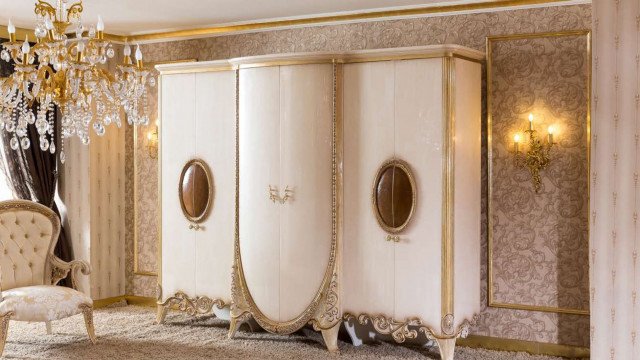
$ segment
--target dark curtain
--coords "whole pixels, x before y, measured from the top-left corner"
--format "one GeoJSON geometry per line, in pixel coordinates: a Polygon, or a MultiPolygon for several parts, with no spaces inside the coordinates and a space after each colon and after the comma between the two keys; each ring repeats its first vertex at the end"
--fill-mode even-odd
{"type": "MultiPolygon", "coordinates": [[[[39,135],[35,126],[29,125],[28,130],[28,135],[31,145],[28,149],[22,149],[14,150],[10,148],[10,141],[14,134],[6,131],[0,131],[2,143],[0,161],[0,168],[4,171],[15,196],[21,199],[34,201],[49,207],[60,217],[60,212],[55,202],[58,176],[56,160],[58,153],[52,154],[48,151],[41,151],[39,141],[39,135]]],[[[62,227],[58,241],[54,251],[55,255],[65,261],[73,260],[72,247],[67,238],[64,227],[62,227]]],[[[58,129],[58,116],[54,116],[54,129],[58,129]]],[[[5,64],[5,68],[0,69],[0,75],[8,70],[6,62],[0,61],[5,64]]],[[[59,284],[66,286],[71,285],[67,278],[59,284]]],[[[57,145],[58,139],[55,139],[57,145]]]]}

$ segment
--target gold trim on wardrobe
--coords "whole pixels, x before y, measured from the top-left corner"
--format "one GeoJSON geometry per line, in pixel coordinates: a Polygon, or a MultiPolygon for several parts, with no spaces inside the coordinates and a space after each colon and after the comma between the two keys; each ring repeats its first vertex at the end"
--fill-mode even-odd
{"type": "MultiPolygon", "coordinates": [[[[578,315],[590,315],[590,310],[520,304],[502,303],[494,301],[493,272],[493,232],[492,209],[492,188],[491,184],[492,166],[492,121],[491,108],[492,102],[491,89],[492,43],[498,41],[527,39],[568,36],[585,36],[587,43],[587,64],[588,68],[587,83],[587,113],[586,117],[587,137],[587,177],[590,176],[591,161],[590,157],[591,149],[591,81],[592,77],[591,58],[591,30],[573,30],[571,31],[519,34],[499,36],[490,36],[486,38],[486,65],[487,76],[486,80],[487,94],[487,155],[488,177],[488,190],[487,195],[488,213],[487,259],[488,265],[488,306],[498,308],[578,315]]],[[[586,195],[589,196],[590,182],[588,178],[586,195]]],[[[587,214],[590,214],[590,202],[587,201],[587,214]]],[[[591,221],[587,215],[587,225],[591,221]]]]}

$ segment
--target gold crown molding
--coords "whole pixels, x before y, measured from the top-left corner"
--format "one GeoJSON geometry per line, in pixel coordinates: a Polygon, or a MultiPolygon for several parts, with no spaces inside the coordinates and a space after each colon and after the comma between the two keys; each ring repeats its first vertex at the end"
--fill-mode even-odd
{"type": "MultiPolygon", "coordinates": [[[[587,140],[587,174],[590,174],[591,164],[591,84],[592,75],[591,30],[575,30],[569,31],[518,34],[499,36],[490,36],[486,38],[487,106],[487,136],[488,192],[487,196],[488,204],[488,254],[487,258],[488,272],[488,282],[487,291],[489,307],[508,309],[576,315],[590,315],[590,309],[578,309],[521,304],[502,303],[494,300],[493,274],[493,224],[492,215],[493,211],[491,178],[493,171],[492,160],[493,156],[492,145],[492,88],[491,84],[492,74],[491,68],[492,64],[492,43],[499,41],[568,36],[585,36],[587,44],[587,65],[588,69],[587,90],[587,110],[586,114],[587,140]]],[[[587,196],[589,196],[590,181],[587,181],[587,196]]],[[[587,213],[590,214],[590,202],[587,201],[587,213]]],[[[587,228],[589,229],[590,218],[587,217],[587,228]]]]}
{"type": "MultiPolygon", "coordinates": [[[[333,23],[381,20],[405,17],[413,17],[444,13],[454,13],[458,12],[490,10],[503,8],[542,5],[571,5],[579,3],[573,0],[499,0],[495,1],[486,1],[478,3],[430,6],[408,9],[374,11],[337,15],[312,17],[308,18],[270,21],[234,25],[206,27],[202,28],[157,32],[145,34],[131,35],[104,34],[105,39],[117,43],[139,43],[183,40],[204,37],[226,35],[242,32],[254,32],[268,30],[274,30],[298,26],[324,25],[333,23]]],[[[18,28],[16,34],[18,40],[24,40],[27,34],[33,34],[33,30],[18,28]]],[[[0,26],[0,37],[8,39],[8,32],[6,26],[0,26]]]]}
{"type": "Polygon", "coordinates": [[[487,336],[470,335],[466,338],[462,338],[458,340],[458,345],[471,348],[479,348],[492,350],[518,352],[526,352],[533,355],[539,355],[554,356],[566,358],[590,358],[590,348],[567,345],[548,343],[534,342],[521,340],[491,337],[487,336]]]}
{"type": "Polygon", "coordinates": [[[309,26],[345,22],[354,22],[372,20],[381,20],[405,17],[414,17],[434,14],[489,10],[504,8],[528,6],[561,5],[572,5],[580,2],[572,0],[496,0],[475,3],[429,6],[416,8],[374,11],[367,11],[338,15],[321,16],[297,19],[290,19],[258,22],[243,24],[209,27],[133,35],[121,35],[105,34],[106,39],[122,43],[126,42],[137,43],[181,40],[204,37],[226,35],[242,32],[253,32],[286,28],[300,26],[309,26]]]}
{"type": "MultiPolygon", "coordinates": [[[[341,154],[343,150],[337,148],[343,144],[338,142],[342,125],[341,120],[341,110],[337,109],[341,95],[339,87],[341,65],[333,63],[333,92],[332,147],[332,236],[329,259],[322,282],[307,308],[292,320],[283,322],[270,319],[261,311],[253,299],[245,279],[242,262],[240,247],[239,218],[239,122],[238,110],[239,106],[239,69],[236,69],[236,203],[234,253],[234,262],[232,278],[232,289],[231,323],[228,337],[233,337],[239,325],[252,316],[261,327],[270,332],[278,334],[290,334],[311,323],[315,329],[328,333],[337,330],[340,319],[339,315],[338,274],[337,276],[339,237],[341,222],[339,218],[341,214],[339,209],[341,202],[338,197],[342,190],[338,166],[342,163],[341,154]]],[[[328,344],[330,351],[337,349],[328,344]]]]}

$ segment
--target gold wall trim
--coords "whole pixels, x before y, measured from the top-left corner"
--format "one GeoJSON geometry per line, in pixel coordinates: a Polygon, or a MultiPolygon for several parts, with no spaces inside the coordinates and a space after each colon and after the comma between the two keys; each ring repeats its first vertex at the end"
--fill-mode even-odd
{"type": "Polygon", "coordinates": [[[535,342],[520,340],[491,337],[485,336],[470,335],[466,338],[461,338],[457,340],[458,345],[463,347],[478,348],[503,351],[526,352],[535,355],[539,355],[556,356],[570,358],[590,358],[590,350],[587,348],[567,345],[547,343],[535,342]]]}
{"type": "Polygon", "coordinates": [[[152,307],[156,306],[156,299],[152,297],[147,297],[128,295],[122,295],[103,299],[93,300],[93,304],[94,308],[104,308],[113,304],[124,301],[129,305],[134,305],[141,306],[152,307]]]}
{"type": "Polygon", "coordinates": [[[418,8],[359,12],[350,14],[321,16],[298,19],[290,19],[221,26],[206,27],[202,28],[160,32],[127,36],[106,34],[106,38],[113,41],[134,43],[139,42],[169,41],[192,38],[225,35],[241,32],[272,30],[298,26],[308,26],[341,22],[348,22],[372,20],[383,20],[389,18],[420,16],[443,13],[451,13],[467,11],[477,11],[513,7],[539,5],[566,5],[575,4],[575,1],[567,0],[494,0],[468,4],[462,4],[427,6],[418,8]]]}
{"type": "MultiPolygon", "coordinates": [[[[591,166],[591,82],[592,78],[591,53],[591,30],[575,30],[570,31],[535,33],[518,34],[499,36],[490,36],[486,38],[486,68],[487,76],[486,80],[487,94],[487,135],[488,197],[488,237],[487,241],[488,251],[487,261],[488,265],[488,306],[498,308],[578,315],[589,315],[591,310],[521,304],[501,303],[494,300],[493,277],[493,248],[492,191],[491,180],[493,171],[492,160],[492,99],[491,94],[492,88],[491,84],[492,74],[491,70],[492,62],[492,43],[499,41],[568,36],[585,36],[587,43],[587,65],[589,70],[587,77],[587,113],[586,117],[587,137],[587,173],[589,177],[591,166]]],[[[587,201],[587,213],[590,214],[590,201],[587,201]]],[[[587,181],[588,187],[586,194],[589,194],[590,181],[587,181]]],[[[589,215],[586,222],[590,222],[589,215]]]]}

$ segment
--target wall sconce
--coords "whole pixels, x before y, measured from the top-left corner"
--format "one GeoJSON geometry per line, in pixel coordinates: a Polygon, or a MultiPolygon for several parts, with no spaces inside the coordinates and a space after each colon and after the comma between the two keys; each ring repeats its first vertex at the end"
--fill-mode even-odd
{"type": "Polygon", "coordinates": [[[535,191],[537,194],[541,187],[541,182],[540,171],[546,168],[550,161],[550,151],[554,144],[553,138],[554,130],[553,126],[548,126],[548,133],[546,142],[538,137],[536,131],[533,127],[533,113],[528,115],[529,126],[528,130],[524,131],[529,137],[529,146],[526,152],[522,153],[520,148],[521,138],[520,134],[514,134],[514,144],[515,164],[519,167],[527,167],[531,175],[535,191]]]}
{"type": "Polygon", "coordinates": [[[158,127],[154,126],[153,130],[149,131],[147,134],[147,147],[149,154],[149,156],[153,159],[157,158],[158,148],[158,127]]]}

